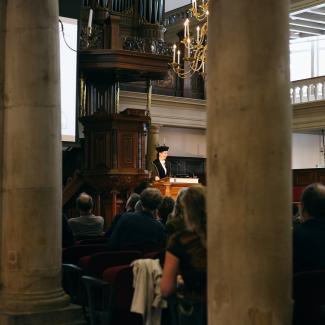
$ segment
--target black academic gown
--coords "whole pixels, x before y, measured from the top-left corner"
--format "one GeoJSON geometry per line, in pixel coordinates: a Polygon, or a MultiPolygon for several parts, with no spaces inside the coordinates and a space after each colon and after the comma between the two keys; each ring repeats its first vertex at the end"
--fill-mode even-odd
{"type": "Polygon", "coordinates": [[[163,177],[171,176],[171,164],[166,159],[165,164],[167,171],[167,173],[166,173],[159,160],[160,159],[157,159],[152,162],[153,166],[152,175],[154,179],[155,176],[159,176],[160,179],[165,178],[163,177]]]}

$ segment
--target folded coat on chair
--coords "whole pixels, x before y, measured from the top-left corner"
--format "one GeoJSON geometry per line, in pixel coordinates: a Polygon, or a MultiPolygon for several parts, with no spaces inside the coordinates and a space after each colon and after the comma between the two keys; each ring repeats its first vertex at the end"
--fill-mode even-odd
{"type": "Polygon", "coordinates": [[[162,274],[162,270],[158,259],[138,259],[131,263],[133,267],[133,281],[134,293],[131,308],[131,312],[140,313],[143,317],[145,325],[160,325],[161,313],[161,308],[167,308],[167,303],[161,295],[160,288],[160,281],[162,274]]]}

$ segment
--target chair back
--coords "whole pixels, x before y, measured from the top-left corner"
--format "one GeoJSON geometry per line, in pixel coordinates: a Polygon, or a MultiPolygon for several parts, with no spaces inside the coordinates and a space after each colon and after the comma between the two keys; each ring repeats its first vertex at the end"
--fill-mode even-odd
{"type": "Polygon", "coordinates": [[[72,303],[79,304],[81,303],[81,286],[80,281],[81,277],[83,274],[83,270],[79,267],[73,264],[62,264],[62,286],[65,292],[70,296],[71,300],[72,303]]]}
{"type": "Polygon", "coordinates": [[[148,254],[146,253],[161,251],[163,248],[164,250],[164,245],[161,243],[146,241],[147,242],[133,243],[128,244],[125,246],[123,246],[123,250],[135,250],[140,251],[144,254],[148,254]]]}
{"type": "Polygon", "coordinates": [[[103,280],[111,285],[113,295],[111,300],[113,304],[110,306],[112,318],[112,324],[120,324],[141,325],[143,324],[142,315],[130,312],[131,305],[133,297],[134,290],[133,285],[133,271],[131,266],[127,265],[120,265],[122,266],[117,266],[106,269],[103,274],[103,280]]]}
{"type": "Polygon", "coordinates": [[[104,270],[110,267],[121,265],[128,265],[135,260],[141,258],[142,255],[140,251],[113,251],[111,252],[103,252],[97,253],[88,257],[84,257],[79,260],[79,264],[83,269],[85,274],[89,276],[97,277],[98,278],[102,278],[104,270]]]}
{"type": "Polygon", "coordinates": [[[77,245],[66,248],[62,251],[62,263],[69,264],[73,264],[77,265],[80,258],[84,256],[91,255],[99,252],[108,251],[109,249],[107,245],[101,244],[95,244],[91,245],[77,245]]]}

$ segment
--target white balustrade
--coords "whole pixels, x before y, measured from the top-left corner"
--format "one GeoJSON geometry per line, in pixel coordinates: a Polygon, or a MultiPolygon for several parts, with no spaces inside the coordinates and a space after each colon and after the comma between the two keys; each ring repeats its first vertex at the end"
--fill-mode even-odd
{"type": "Polygon", "coordinates": [[[325,75],[320,77],[310,78],[301,80],[293,81],[291,84],[290,93],[291,103],[294,104],[309,102],[320,100],[325,100],[325,75]]]}

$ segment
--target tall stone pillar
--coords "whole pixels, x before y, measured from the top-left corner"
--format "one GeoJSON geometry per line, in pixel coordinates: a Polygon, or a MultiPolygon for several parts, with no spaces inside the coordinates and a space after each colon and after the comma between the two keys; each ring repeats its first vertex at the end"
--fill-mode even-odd
{"type": "Polygon", "coordinates": [[[208,175],[208,268],[209,324],[246,325],[290,325],[291,303],[291,220],[290,215],[291,187],[291,109],[289,102],[288,7],[287,1],[279,0],[262,0],[257,2],[248,0],[220,0],[210,2],[209,12],[208,103],[208,175]]]}
{"type": "Polygon", "coordinates": [[[156,125],[152,124],[149,127],[148,133],[147,148],[147,157],[146,155],[147,161],[146,160],[147,169],[151,171],[151,167],[152,161],[156,159],[157,158],[157,154],[156,147],[159,143],[159,133],[160,125],[156,125]]]}
{"type": "MultiPolygon", "coordinates": [[[[5,12],[6,5],[6,1],[0,1],[0,188],[0,190],[2,186],[3,170],[2,166],[3,162],[3,151],[1,148],[3,148],[3,141],[4,129],[3,125],[4,109],[4,102],[3,104],[4,98],[3,94],[4,84],[4,54],[5,34],[6,10],[5,12]]],[[[0,220],[2,219],[2,196],[0,191],[0,220]]],[[[1,242],[2,226],[2,222],[0,221],[0,250],[1,252],[1,242]]],[[[0,265],[2,265],[1,253],[0,255],[0,265]]],[[[0,282],[1,284],[1,277],[0,282]]]]}
{"type": "Polygon", "coordinates": [[[67,324],[79,322],[81,314],[79,308],[68,307],[69,300],[61,288],[61,178],[61,153],[59,65],[58,2],[52,0],[30,1],[11,0],[7,2],[4,57],[5,61],[4,78],[4,123],[2,152],[3,156],[3,179],[1,187],[2,202],[1,275],[0,324],[67,324]]]}

